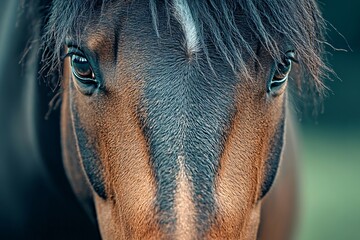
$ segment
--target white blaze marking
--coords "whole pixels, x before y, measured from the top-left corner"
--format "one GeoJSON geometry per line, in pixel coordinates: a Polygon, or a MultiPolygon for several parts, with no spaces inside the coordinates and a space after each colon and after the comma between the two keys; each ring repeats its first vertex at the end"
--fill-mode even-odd
{"type": "Polygon", "coordinates": [[[185,45],[187,49],[189,55],[191,55],[199,51],[199,46],[198,48],[199,42],[197,30],[197,29],[189,7],[186,0],[175,0],[173,1],[175,13],[174,11],[174,13],[176,18],[179,22],[181,25],[184,32],[186,44],[185,45]]]}
{"type": "Polygon", "coordinates": [[[177,161],[179,165],[179,172],[177,176],[177,187],[175,197],[176,224],[176,230],[175,235],[176,239],[183,240],[189,240],[194,239],[195,233],[194,209],[194,205],[192,199],[191,186],[185,171],[185,156],[178,156],[177,161]]]}

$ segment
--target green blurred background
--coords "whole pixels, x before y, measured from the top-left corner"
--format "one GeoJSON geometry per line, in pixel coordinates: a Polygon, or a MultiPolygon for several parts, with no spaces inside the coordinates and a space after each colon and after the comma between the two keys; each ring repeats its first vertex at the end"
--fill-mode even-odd
{"type": "Polygon", "coordinates": [[[302,114],[299,132],[301,139],[302,159],[300,163],[301,197],[301,207],[297,240],[337,239],[360,239],[360,110],[360,79],[359,75],[360,67],[360,1],[342,0],[329,0],[318,3],[325,19],[329,21],[328,41],[336,48],[347,49],[348,51],[335,51],[329,48],[329,62],[340,79],[327,80],[327,85],[330,89],[323,103],[325,107],[317,117],[310,117],[302,114]],[[332,28],[331,23],[337,30],[332,28]]]}

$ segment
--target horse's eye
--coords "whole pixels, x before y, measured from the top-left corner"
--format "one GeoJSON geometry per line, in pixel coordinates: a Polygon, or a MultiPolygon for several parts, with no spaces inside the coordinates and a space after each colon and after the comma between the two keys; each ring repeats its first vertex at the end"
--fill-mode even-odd
{"type": "Polygon", "coordinates": [[[268,92],[276,93],[287,80],[289,74],[291,70],[292,61],[293,61],[295,57],[295,53],[292,51],[288,51],[290,52],[287,52],[283,60],[283,62],[278,64],[272,79],[268,85],[268,92]]]}
{"type": "Polygon", "coordinates": [[[71,57],[71,61],[72,71],[74,75],[81,83],[86,84],[95,84],[97,83],[93,71],[89,62],[85,57],[74,54],[71,57]]]}

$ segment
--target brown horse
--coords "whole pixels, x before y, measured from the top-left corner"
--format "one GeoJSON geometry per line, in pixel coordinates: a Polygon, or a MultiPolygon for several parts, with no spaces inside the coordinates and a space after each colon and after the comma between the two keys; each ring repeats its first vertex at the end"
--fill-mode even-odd
{"type": "Polygon", "coordinates": [[[60,77],[62,158],[69,181],[79,201],[99,228],[102,239],[290,239],[296,208],[296,173],[294,164],[296,157],[294,132],[288,111],[289,89],[319,93],[322,89],[321,77],[326,68],[321,58],[324,22],[313,0],[284,1],[278,0],[214,0],[202,1],[174,0],[66,1],[62,0],[32,2],[31,16],[35,21],[31,53],[36,60],[37,50],[41,49],[40,76],[47,79],[60,77]]]}

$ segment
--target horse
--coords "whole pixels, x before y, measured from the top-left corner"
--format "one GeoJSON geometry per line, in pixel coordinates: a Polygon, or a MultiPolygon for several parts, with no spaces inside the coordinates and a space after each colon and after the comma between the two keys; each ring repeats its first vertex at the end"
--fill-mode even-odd
{"type": "Polygon", "coordinates": [[[4,182],[19,193],[8,193],[2,200],[4,206],[14,206],[1,214],[1,223],[15,222],[16,226],[2,229],[2,234],[8,238],[65,239],[222,239],[290,239],[296,220],[297,203],[296,136],[290,110],[290,94],[321,95],[324,88],[322,78],[328,69],[323,59],[324,31],[326,24],[314,0],[283,1],[279,0],[213,0],[201,1],[179,0],[80,0],[76,1],[56,0],[24,0],[20,1],[7,1],[8,21],[17,23],[17,28],[3,29],[1,44],[1,90],[6,89],[1,100],[2,130],[1,142],[4,159],[12,159],[14,167],[10,166],[10,161],[1,161],[10,174],[4,182]],[[22,57],[22,65],[18,64],[18,56],[22,57]],[[11,209],[19,209],[18,216],[11,209]]]}

